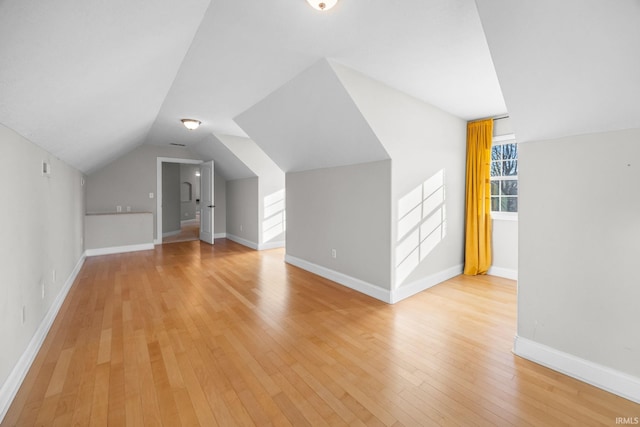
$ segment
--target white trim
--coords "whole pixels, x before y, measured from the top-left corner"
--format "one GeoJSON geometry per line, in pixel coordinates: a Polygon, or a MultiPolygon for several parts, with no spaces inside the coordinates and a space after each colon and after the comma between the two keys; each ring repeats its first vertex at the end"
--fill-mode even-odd
{"type": "Polygon", "coordinates": [[[507,134],[495,136],[492,137],[492,144],[499,145],[503,145],[507,143],[510,143],[511,141],[516,142],[515,133],[509,133],[511,134],[507,134]]]}
{"type": "Polygon", "coordinates": [[[144,243],[146,244],[141,244],[122,246],[101,248],[91,249],[86,249],[85,253],[87,257],[114,254],[132,252],[137,251],[150,250],[154,249],[154,243],[144,243]]]}
{"type": "Polygon", "coordinates": [[[258,245],[259,250],[265,250],[279,248],[285,247],[285,241],[272,241],[268,242],[262,243],[258,245]]]}
{"type": "Polygon", "coordinates": [[[218,234],[214,234],[214,239],[227,238],[227,234],[225,233],[216,233],[218,234]]]}
{"type": "Polygon", "coordinates": [[[362,293],[387,303],[391,303],[391,292],[388,290],[353,277],[330,269],[287,254],[285,256],[285,262],[325,278],[362,293]]]}
{"type": "Polygon", "coordinates": [[[62,288],[35,332],[27,347],[0,389],[0,423],[4,418],[9,408],[40,349],[62,305],[67,295],[79,273],[83,265],[87,255],[83,253],[62,288]]]}
{"type": "Polygon", "coordinates": [[[510,269],[499,267],[495,267],[493,266],[489,268],[487,274],[490,275],[518,281],[518,271],[514,269],[510,269]]]}
{"type": "Polygon", "coordinates": [[[163,235],[162,233],[163,238],[168,237],[169,237],[180,234],[181,232],[181,230],[175,230],[177,231],[163,232],[163,235]]]}
{"type": "Polygon", "coordinates": [[[201,160],[161,157],[157,157],[156,168],[156,192],[155,196],[156,200],[156,210],[155,214],[156,220],[156,235],[154,240],[154,244],[162,244],[162,171],[162,163],[165,162],[170,163],[193,164],[200,164],[204,162],[201,160]]]}
{"type": "Polygon", "coordinates": [[[258,250],[258,244],[255,243],[237,236],[230,234],[226,233],[226,238],[240,244],[248,247],[255,250],[258,250]]]}
{"type": "Polygon", "coordinates": [[[509,212],[491,211],[491,219],[493,220],[504,221],[518,221],[518,213],[516,212],[509,212]]]}
{"type": "Polygon", "coordinates": [[[181,220],[181,225],[185,225],[199,223],[199,219],[197,218],[193,218],[191,219],[181,220]]]}
{"type": "Polygon", "coordinates": [[[513,352],[519,356],[597,387],[610,392],[640,404],[640,379],[630,375],[558,350],[516,335],[513,352]]]}
{"type": "Polygon", "coordinates": [[[460,264],[442,271],[420,279],[405,285],[402,285],[391,292],[391,303],[395,303],[421,292],[447,280],[462,274],[464,265],[460,264]]]}

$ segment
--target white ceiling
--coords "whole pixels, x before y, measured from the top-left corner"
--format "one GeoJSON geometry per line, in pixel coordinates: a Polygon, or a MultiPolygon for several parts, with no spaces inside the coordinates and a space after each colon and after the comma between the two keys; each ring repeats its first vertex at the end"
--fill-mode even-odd
{"type": "Polygon", "coordinates": [[[640,0],[547,0],[525,1],[501,0],[477,0],[478,7],[511,119],[518,141],[525,142],[574,135],[640,127],[640,0]]]}
{"type": "Polygon", "coordinates": [[[51,1],[27,0],[1,0],[0,8],[0,122],[14,130],[80,170],[89,171],[115,158],[143,142],[171,85],[210,0],[137,0],[133,2],[121,0],[99,1],[63,0],[51,1]]]}
{"type": "Polygon", "coordinates": [[[324,57],[353,69],[465,119],[497,115],[506,111],[474,0],[340,0],[334,9],[323,13],[310,8],[305,0],[213,0],[158,0],[87,2],[72,0],[41,2],[34,0],[0,0],[0,121],[86,173],[143,142],[161,145],[177,142],[192,146],[211,133],[247,136],[233,119],[324,57]],[[187,133],[178,119],[191,116],[204,122],[199,130],[187,133]]]}

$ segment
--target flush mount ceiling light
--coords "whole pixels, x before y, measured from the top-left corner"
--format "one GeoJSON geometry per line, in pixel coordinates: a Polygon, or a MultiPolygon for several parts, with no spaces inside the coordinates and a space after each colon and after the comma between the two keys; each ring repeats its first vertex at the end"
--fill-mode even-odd
{"type": "Polygon", "coordinates": [[[196,129],[200,126],[201,122],[199,120],[191,119],[181,119],[181,121],[187,129],[191,130],[195,130],[196,129]]]}
{"type": "Polygon", "coordinates": [[[337,1],[338,0],[307,0],[308,3],[314,8],[318,10],[325,11],[330,9],[336,5],[337,1]]]}

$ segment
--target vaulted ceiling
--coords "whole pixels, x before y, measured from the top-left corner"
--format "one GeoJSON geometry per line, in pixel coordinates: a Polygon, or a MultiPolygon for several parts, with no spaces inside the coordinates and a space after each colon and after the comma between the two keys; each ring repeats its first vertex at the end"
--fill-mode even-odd
{"type": "Polygon", "coordinates": [[[510,0],[476,0],[511,120],[519,142],[525,142],[574,135],[634,128],[640,128],[640,0],[561,0],[514,1],[510,0]]]}
{"type": "Polygon", "coordinates": [[[0,121],[84,172],[90,172],[142,143],[165,145],[175,141],[190,146],[201,145],[213,134],[248,136],[233,119],[325,57],[462,117],[471,119],[505,112],[502,96],[473,0],[404,0],[400,3],[386,0],[341,0],[334,9],[324,13],[312,9],[305,0],[275,0],[268,2],[256,0],[139,0],[134,3],[117,0],[106,2],[63,0],[45,3],[34,0],[0,0],[0,121]],[[178,120],[185,117],[194,117],[204,122],[199,130],[187,133],[178,120]]]}
{"type": "MultiPolygon", "coordinates": [[[[314,112],[305,102],[322,99],[323,108],[335,108],[335,115],[358,116],[335,85],[304,78],[324,59],[352,69],[467,120],[510,112],[517,136],[528,140],[567,134],[639,126],[640,64],[640,4],[638,0],[594,0],[540,1],[474,0],[340,0],[335,8],[323,13],[313,9],[303,0],[139,0],[135,2],[63,0],[44,2],[33,0],[0,0],[0,122],[82,171],[91,172],[141,144],[183,143],[195,151],[224,158],[229,177],[244,177],[252,174],[215,135],[248,136],[246,126],[275,118],[291,135],[304,134],[309,123],[299,117],[314,112]],[[264,100],[277,104],[278,96],[300,83],[309,96],[297,96],[289,111],[269,112],[264,100]],[[185,116],[200,119],[204,124],[196,131],[186,131],[178,121],[185,116]]],[[[269,154],[295,170],[306,163],[275,147],[269,154]]],[[[375,143],[370,144],[372,159],[380,156],[375,143]]],[[[319,78],[331,78],[329,73],[320,73],[319,78]]],[[[307,143],[322,144],[310,137],[307,143]]]]}

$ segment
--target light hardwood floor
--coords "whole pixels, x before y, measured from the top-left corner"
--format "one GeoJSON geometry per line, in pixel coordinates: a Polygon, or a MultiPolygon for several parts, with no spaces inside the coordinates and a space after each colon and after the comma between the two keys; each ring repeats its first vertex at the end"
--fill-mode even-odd
{"type": "Polygon", "coordinates": [[[195,240],[199,240],[200,224],[198,220],[197,222],[190,222],[183,225],[182,224],[180,233],[172,236],[163,237],[163,243],[170,243],[190,241],[195,240]]]}
{"type": "Polygon", "coordinates": [[[616,417],[640,416],[640,406],[512,355],[511,350],[515,329],[515,282],[493,277],[458,277],[399,303],[390,306],[283,263],[283,250],[257,252],[223,239],[210,246],[197,241],[158,246],[152,251],[88,258],[2,425],[80,425],[141,426],[330,425],[405,426],[428,425],[615,425],[616,417]]]}

